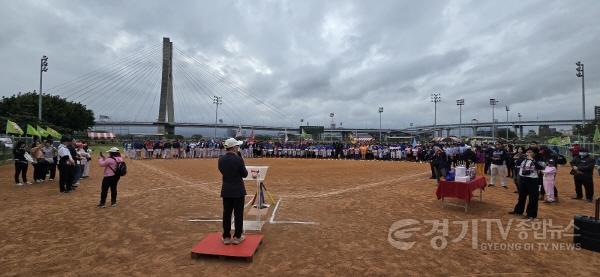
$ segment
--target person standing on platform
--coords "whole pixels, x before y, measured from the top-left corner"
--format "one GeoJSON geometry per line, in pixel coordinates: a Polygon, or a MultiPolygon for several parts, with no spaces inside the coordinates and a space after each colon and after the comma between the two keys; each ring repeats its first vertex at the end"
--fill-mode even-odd
{"type": "Polygon", "coordinates": [[[529,148],[526,152],[527,158],[521,163],[519,171],[520,179],[519,195],[518,202],[514,208],[509,214],[522,215],[525,210],[525,204],[527,201],[526,218],[529,220],[537,219],[539,191],[538,180],[539,179],[538,172],[544,168],[535,160],[536,150],[529,148]]]}
{"type": "Polygon", "coordinates": [[[58,153],[59,159],[58,163],[59,173],[59,188],[61,193],[69,193],[73,190],[72,186],[73,182],[73,177],[75,162],[68,147],[71,143],[71,139],[67,137],[61,137],[61,144],[58,149],[58,153]]]}
{"type": "Polygon", "coordinates": [[[508,155],[501,142],[496,142],[495,147],[491,154],[491,167],[490,165],[491,181],[489,186],[496,186],[496,180],[500,177],[500,183],[503,188],[507,189],[506,180],[507,172],[506,163],[508,155]]]}
{"type": "Polygon", "coordinates": [[[572,168],[571,173],[574,177],[575,188],[576,192],[576,196],[571,199],[581,200],[583,197],[582,187],[585,187],[585,192],[586,198],[589,203],[593,201],[594,188],[593,179],[593,171],[595,163],[592,157],[588,153],[587,149],[579,149],[579,156],[575,157],[571,163],[572,168]]]}
{"type": "Polygon", "coordinates": [[[243,223],[244,203],[246,192],[243,179],[248,176],[244,161],[238,154],[239,150],[239,146],[243,143],[233,138],[230,138],[225,141],[224,146],[226,150],[225,155],[221,156],[218,161],[218,168],[222,175],[222,183],[221,196],[223,200],[223,235],[222,239],[224,244],[240,244],[245,238],[243,235],[243,223]],[[231,236],[231,217],[233,211],[235,224],[235,232],[232,240],[231,236]]]}

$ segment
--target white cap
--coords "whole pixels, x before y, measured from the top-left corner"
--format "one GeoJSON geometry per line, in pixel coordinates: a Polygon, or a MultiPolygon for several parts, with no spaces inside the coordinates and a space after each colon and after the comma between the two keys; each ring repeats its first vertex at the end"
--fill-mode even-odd
{"type": "Polygon", "coordinates": [[[107,151],[105,152],[114,153],[118,153],[119,151],[120,150],[116,147],[113,147],[111,148],[107,151]]]}
{"type": "Polygon", "coordinates": [[[238,141],[234,138],[228,138],[224,143],[224,147],[226,148],[230,148],[241,145],[244,143],[242,141],[238,141]]]}

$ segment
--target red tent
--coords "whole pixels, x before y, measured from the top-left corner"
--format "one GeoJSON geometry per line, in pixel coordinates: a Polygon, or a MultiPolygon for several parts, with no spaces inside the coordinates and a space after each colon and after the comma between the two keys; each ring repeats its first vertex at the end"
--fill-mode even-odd
{"type": "Polygon", "coordinates": [[[114,139],[115,137],[116,136],[112,133],[108,132],[88,132],[88,137],[92,139],[114,139]]]}

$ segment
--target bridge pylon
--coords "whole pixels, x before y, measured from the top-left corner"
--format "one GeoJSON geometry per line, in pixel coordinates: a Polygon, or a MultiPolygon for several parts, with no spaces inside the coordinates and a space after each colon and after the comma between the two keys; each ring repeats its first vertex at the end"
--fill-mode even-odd
{"type": "Polygon", "coordinates": [[[158,133],[168,135],[174,135],[174,111],[173,88],[172,62],[173,52],[172,43],[168,37],[163,37],[163,52],[162,75],[158,121],[154,124],[158,125],[158,133]]]}

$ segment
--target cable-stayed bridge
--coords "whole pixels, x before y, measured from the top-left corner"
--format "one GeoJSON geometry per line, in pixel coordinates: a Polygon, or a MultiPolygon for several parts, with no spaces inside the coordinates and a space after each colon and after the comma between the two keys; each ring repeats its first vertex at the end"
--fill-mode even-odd
{"type": "Polygon", "coordinates": [[[236,126],[243,123],[260,122],[293,122],[286,113],[250,92],[240,84],[244,80],[236,80],[233,74],[228,74],[228,69],[210,64],[214,61],[204,59],[201,54],[191,55],[173,45],[169,38],[163,38],[162,44],[151,45],[92,72],[83,75],[73,80],[46,90],[50,93],[59,95],[71,101],[79,102],[91,109],[101,118],[97,125],[106,125],[109,120],[113,126],[130,122],[125,125],[145,125],[149,122],[156,126],[158,133],[173,134],[175,126],[183,126],[175,120],[186,122],[204,122],[213,126],[224,119],[228,122],[236,121],[236,126]],[[214,100],[215,96],[221,97],[222,101],[215,107],[214,100]],[[214,111],[218,107],[218,117],[214,111]]]}
{"type": "MultiPolygon", "coordinates": [[[[70,100],[84,104],[94,111],[101,119],[96,122],[96,126],[126,126],[155,127],[159,134],[173,134],[176,127],[190,127],[232,129],[238,128],[271,131],[298,131],[298,126],[290,126],[289,122],[297,122],[297,118],[291,119],[287,113],[259,97],[240,84],[245,81],[236,79],[236,74],[230,73],[230,69],[215,64],[200,53],[189,54],[173,45],[169,38],[164,38],[162,43],[151,45],[68,82],[56,86],[47,90],[53,94],[57,94],[70,100]],[[273,125],[255,124],[258,122],[272,122],[273,125]],[[233,122],[228,125],[222,122],[233,122]],[[222,97],[219,101],[214,97],[222,97]],[[214,111],[218,108],[218,116],[214,111]]],[[[435,132],[441,135],[444,130],[449,134],[451,130],[462,128],[471,128],[475,134],[478,128],[488,128],[495,125],[491,122],[471,122],[462,124],[443,124],[405,128],[388,128],[380,130],[385,133],[402,133],[414,135],[435,132]]],[[[560,126],[581,124],[581,120],[542,120],[540,121],[496,122],[495,126],[514,128],[522,134],[524,126],[560,126]]],[[[372,128],[325,128],[325,132],[356,132],[377,133],[380,129],[372,128]]]]}

